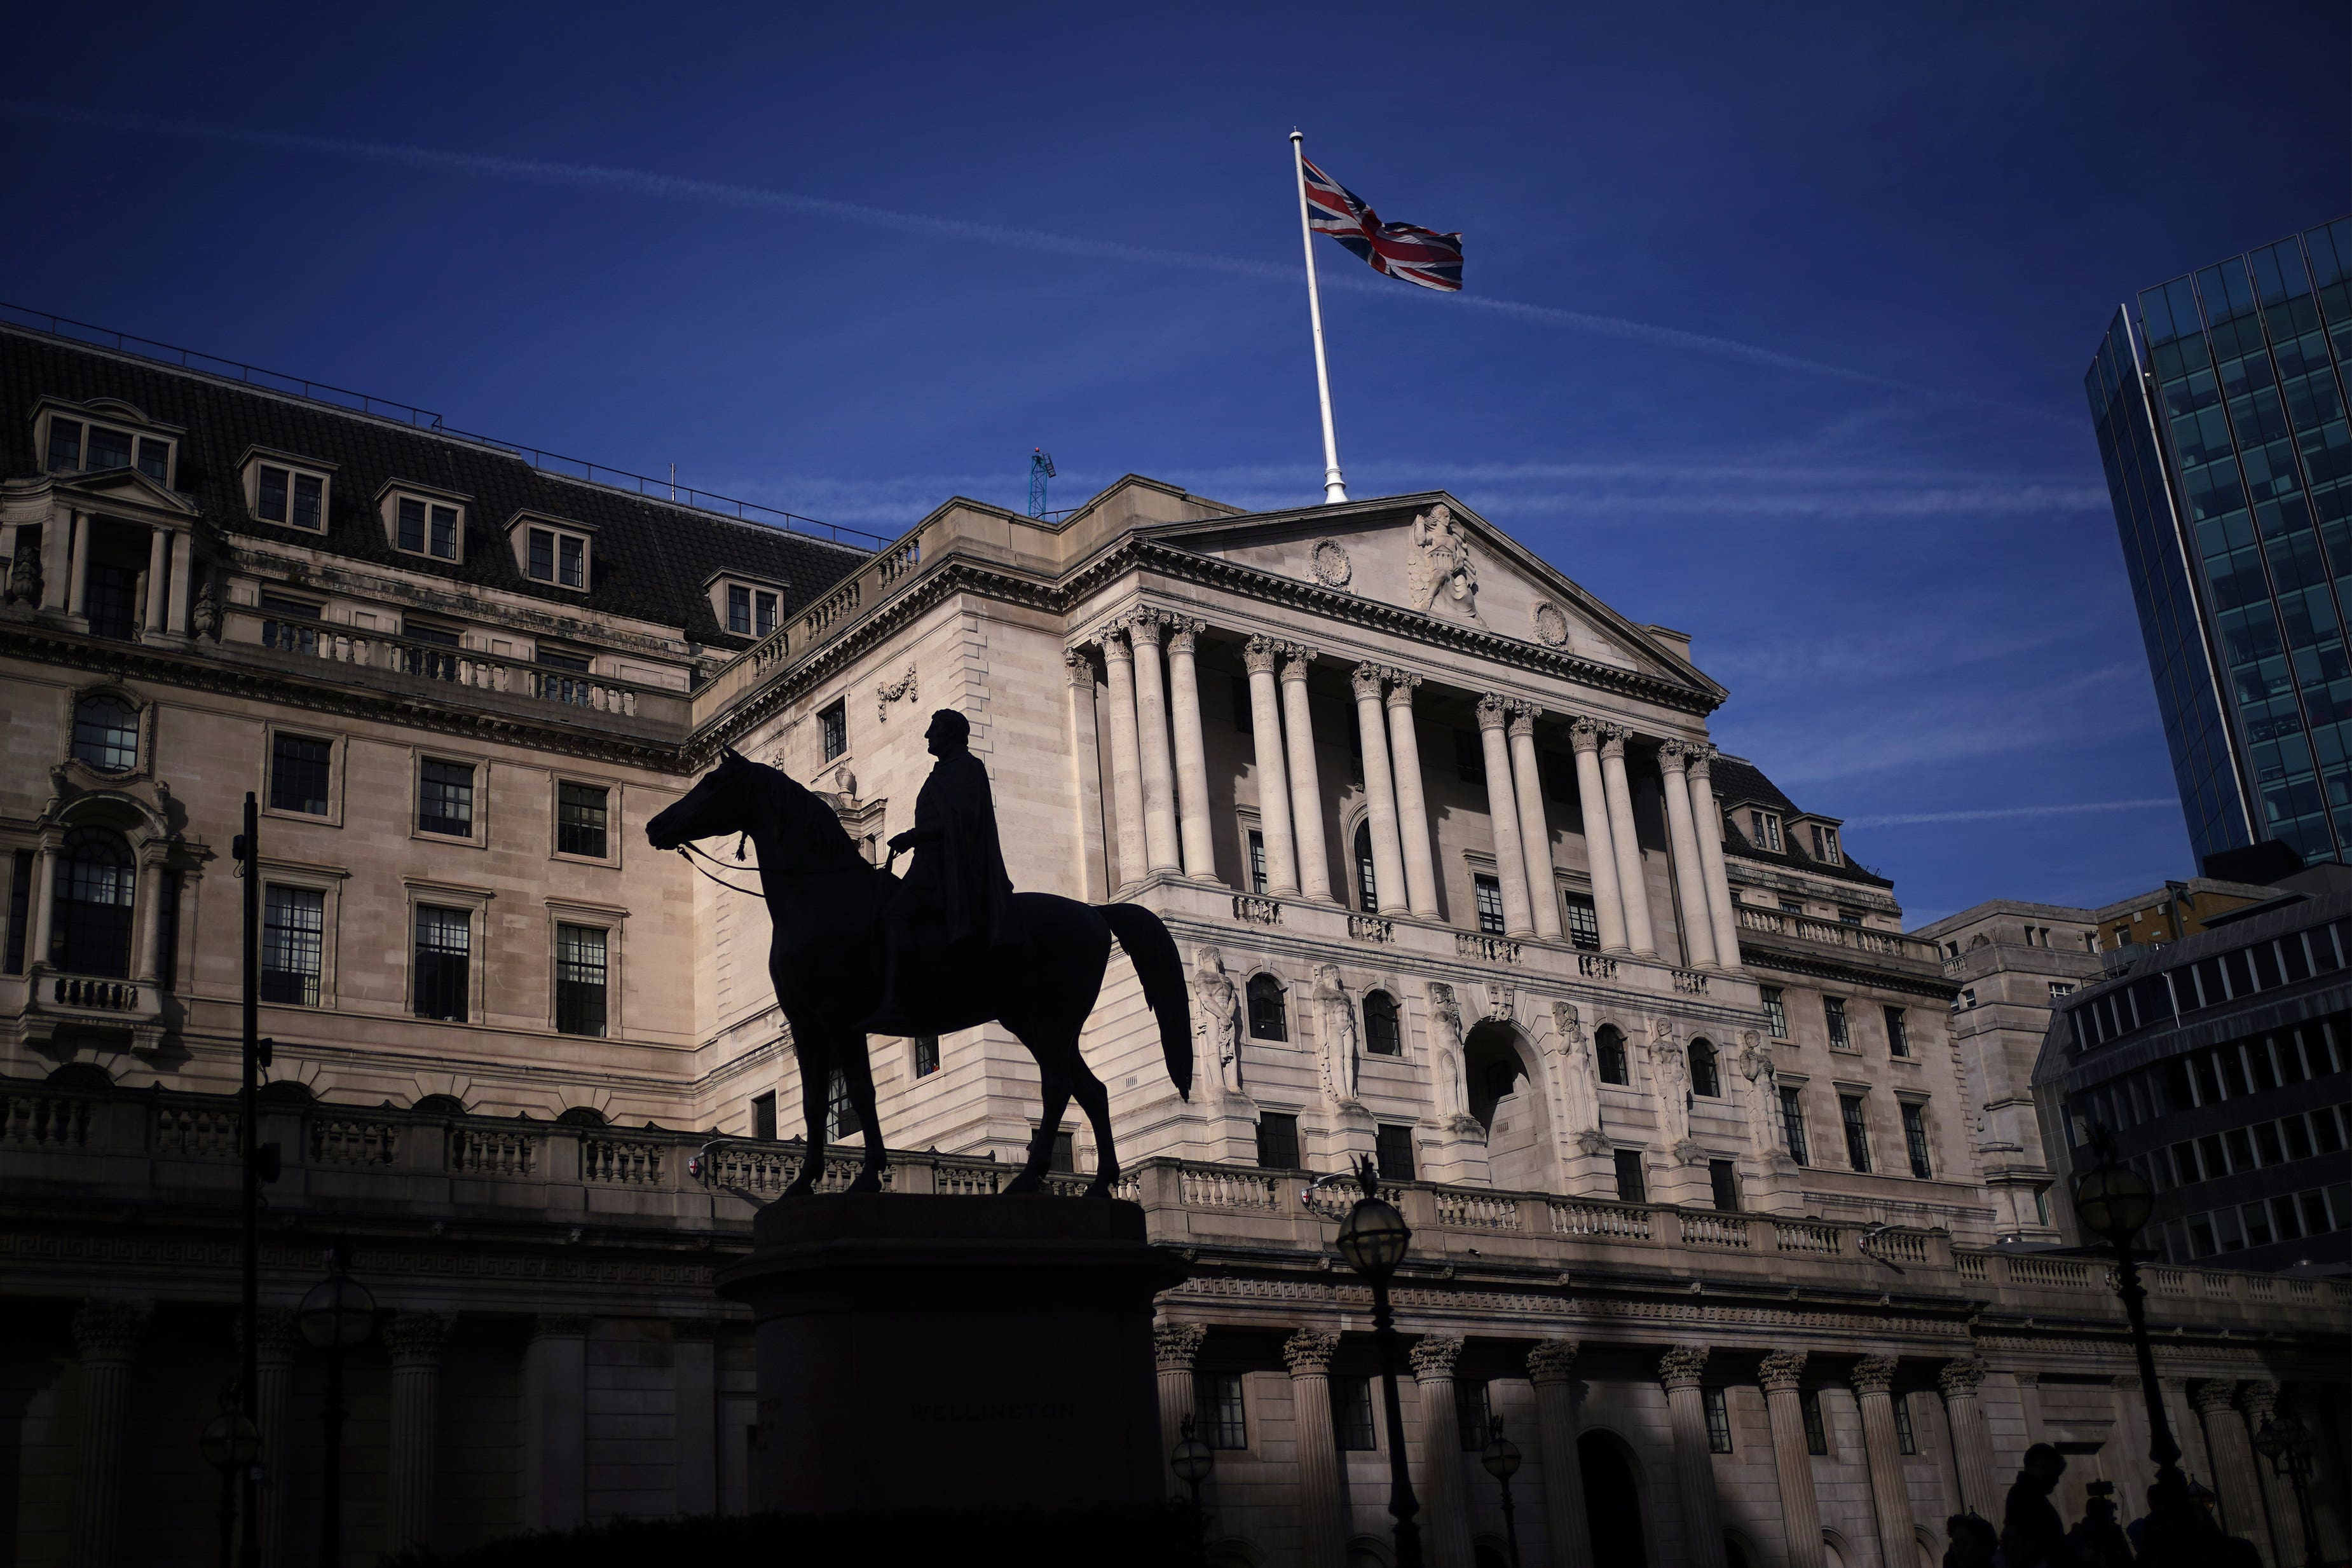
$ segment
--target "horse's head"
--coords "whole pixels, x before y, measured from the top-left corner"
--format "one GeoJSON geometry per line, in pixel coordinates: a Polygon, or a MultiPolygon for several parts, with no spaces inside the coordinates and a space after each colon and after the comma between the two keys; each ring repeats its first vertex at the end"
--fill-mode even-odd
{"type": "Polygon", "coordinates": [[[689,841],[745,831],[754,825],[747,786],[755,765],[730,747],[723,747],[721,763],[706,774],[683,798],[651,819],[646,829],[649,841],[656,850],[671,851],[689,841]]]}

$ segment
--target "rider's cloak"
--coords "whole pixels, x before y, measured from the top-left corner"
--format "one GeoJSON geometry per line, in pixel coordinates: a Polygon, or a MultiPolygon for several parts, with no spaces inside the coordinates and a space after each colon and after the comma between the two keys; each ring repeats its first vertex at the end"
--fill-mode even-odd
{"type": "Polygon", "coordinates": [[[924,838],[915,846],[906,882],[935,898],[951,945],[975,939],[982,946],[1011,946],[1018,941],[1012,887],[1001,852],[989,779],[983,763],[969,751],[958,747],[940,756],[917,798],[914,827],[924,838]]]}

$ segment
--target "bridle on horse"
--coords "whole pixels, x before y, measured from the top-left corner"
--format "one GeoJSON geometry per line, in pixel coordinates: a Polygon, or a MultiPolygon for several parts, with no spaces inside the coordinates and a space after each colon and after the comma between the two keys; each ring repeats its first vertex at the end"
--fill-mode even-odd
{"type": "MultiPolygon", "coordinates": [[[[691,868],[715,883],[729,890],[755,896],[764,897],[764,890],[745,888],[716,874],[695,862],[694,856],[698,855],[722,870],[726,869],[726,863],[682,841],[677,851],[691,868]]],[[[737,856],[739,862],[742,858],[742,846],[740,840],[737,856]]]]}

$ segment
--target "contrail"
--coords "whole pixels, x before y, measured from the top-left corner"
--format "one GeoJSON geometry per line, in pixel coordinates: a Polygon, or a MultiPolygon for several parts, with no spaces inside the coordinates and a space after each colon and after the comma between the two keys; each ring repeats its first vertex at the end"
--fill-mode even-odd
{"type": "Polygon", "coordinates": [[[1927,813],[1911,813],[1858,817],[1844,820],[1848,829],[1990,820],[2158,808],[2177,808],[2179,804],[2178,798],[2165,797],[2095,802],[1927,813]]]}
{"type": "MultiPolygon", "coordinates": [[[[952,238],[1027,251],[1180,268],[1290,283],[1297,276],[1292,267],[1232,256],[1171,250],[900,211],[781,191],[632,170],[194,123],[54,104],[0,100],[0,113],[93,129],[117,130],[361,159],[390,164],[733,208],[793,212],[888,231],[952,238]]],[[[1970,402],[2042,418],[2042,411],[1924,386],[1723,338],[1617,318],[1478,295],[1428,296],[1423,290],[1402,295],[1391,284],[1336,272],[1324,277],[1324,286],[1395,301],[1412,297],[1419,302],[1496,312],[1604,337],[1651,343],[1775,369],[1794,371],[1932,399],[1970,402]]]]}

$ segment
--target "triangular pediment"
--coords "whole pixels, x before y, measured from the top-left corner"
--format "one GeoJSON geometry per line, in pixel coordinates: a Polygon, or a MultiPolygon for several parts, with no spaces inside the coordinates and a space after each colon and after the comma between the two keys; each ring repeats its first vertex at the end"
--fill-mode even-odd
{"type": "Polygon", "coordinates": [[[1392,607],[1438,625],[1471,629],[1531,643],[1577,659],[1720,692],[1686,659],[1685,642],[1624,617],[1447,494],[1436,493],[1164,526],[1151,530],[1157,539],[1307,585],[1392,607]]]}
{"type": "Polygon", "coordinates": [[[136,467],[125,466],[90,472],[52,476],[54,488],[120,506],[139,506],[192,517],[198,514],[192,498],[165,488],[136,467]]]}

